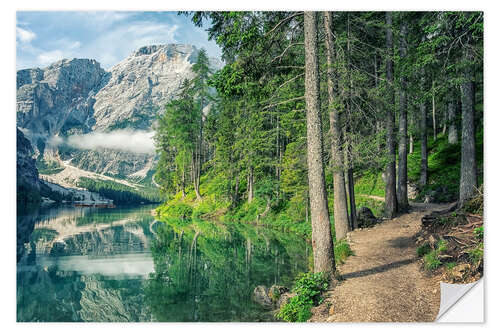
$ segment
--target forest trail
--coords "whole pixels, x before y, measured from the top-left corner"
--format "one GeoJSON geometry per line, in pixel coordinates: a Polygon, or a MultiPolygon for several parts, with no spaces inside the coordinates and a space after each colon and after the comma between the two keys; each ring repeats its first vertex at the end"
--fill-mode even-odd
{"type": "Polygon", "coordinates": [[[372,199],[378,201],[380,201],[385,202],[385,198],[380,196],[370,195],[364,194],[360,194],[360,196],[361,196],[372,199]]]}
{"type": "Polygon", "coordinates": [[[439,311],[440,299],[439,277],[426,277],[424,272],[420,271],[420,266],[416,252],[416,246],[413,238],[420,229],[422,217],[430,212],[449,208],[449,204],[418,204],[411,205],[411,212],[383,222],[371,228],[357,230],[348,234],[348,240],[354,253],[344,264],[337,267],[344,280],[333,289],[327,292],[325,301],[319,306],[312,310],[313,315],[310,321],[321,322],[422,322],[434,321],[439,311]]]}

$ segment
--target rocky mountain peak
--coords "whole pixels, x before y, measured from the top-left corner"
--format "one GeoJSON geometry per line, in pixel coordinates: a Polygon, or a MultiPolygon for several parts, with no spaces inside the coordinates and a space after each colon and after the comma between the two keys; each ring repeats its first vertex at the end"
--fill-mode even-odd
{"type": "MultiPolygon", "coordinates": [[[[37,155],[70,161],[72,165],[85,170],[112,176],[126,177],[140,174],[146,175],[153,165],[154,154],[136,154],[114,150],[87,150],[69,149],[50,151],[47,141],[54,136],[62,138],[75,134],[82,134],[94,132],[110,132],[123,129],[149,131],[158,114],[170,100],[176,97],[183,81],[193,77],[192,66],[197,60],[199,49],[194,46],[185,44],[165,44],[140,47],[108,71],[104,70],[96,60],[86,59],[62,59],[45,68],[24,69],[17,72],[17,124],[30,140],[37,155]]],[[[210,59],[212,66],[216,69],[223,67],[218,59],[210,59]]]]}

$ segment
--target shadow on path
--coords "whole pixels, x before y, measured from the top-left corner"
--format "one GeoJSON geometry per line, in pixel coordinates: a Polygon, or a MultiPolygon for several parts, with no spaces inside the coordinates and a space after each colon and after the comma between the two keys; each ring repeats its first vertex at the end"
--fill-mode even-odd
{"type": "Polygon", "coordinates": [[[383,265],[368,269],[350,273],[342,274],[342,278],[345,279],[363,277],[369,275],[383,272],[403,266],[408,265],[418,260],[418,258],[410,258],[412,259],[408,259],[395,262],[383,265]]]}

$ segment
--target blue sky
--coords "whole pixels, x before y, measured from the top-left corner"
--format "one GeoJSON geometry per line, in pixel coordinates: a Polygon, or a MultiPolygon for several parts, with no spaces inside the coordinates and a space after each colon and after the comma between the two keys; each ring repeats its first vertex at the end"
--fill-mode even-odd
{"type": "Polygon", "coordinates": [[[175,12],[147,12],[75,11],[71,12],[53,11],[36,12],[20,11],[17,13],[16,32],[16,65],[17,69],[37,67],[44,67],[58,60],[65,58],[86,58],[98,60],[103,68],[108,69],[132,53],[132,51],[142,46],[154,44],[177,43],[193,44],[197,47],[204,47],[210,56],[219,57],[221,53],[219,48],[214,41],[208,41],[208,35],[204,29],[195,27],[187,16],[180,16],[175,12]]]}

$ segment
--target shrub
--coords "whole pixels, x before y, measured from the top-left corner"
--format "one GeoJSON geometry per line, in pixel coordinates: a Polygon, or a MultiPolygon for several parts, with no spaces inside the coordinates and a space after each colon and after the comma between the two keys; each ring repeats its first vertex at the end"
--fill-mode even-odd
{"type": "Polygon", "coordinates": [[[438,259],[438,255],[437,251],[432,251],[430,252],[424,256],[424,267],[428,270],[433,270],[437,268],[442,264],[440,260],[438,259]]]}
{"type": "Polygon", "coordinates": [[[277,318],[290,322],[306,322],[311,316],[311,308],[321,303],[321,293],[325,291],[328,287],[328,277],[323,273],[313,273],[310,272],[299,275],[299,276],[292,291],[296,293],[296,295],[292,297],[288,303],[281,307],[280,311],[276,314],[277,318]]]}
{"type": "Polygon", "coordinates": [[[354,254],[349,245],[345,240],[341,240],[341,241],[335,243],[334,249],[335,261],[337,265],[339,264],[343,264],[347,258],[348,257],[354,254]]]}
{"type": "Polygon", "coordinates": [[[180,202],[177,203],[168,205],[163,207],[160,211],[160,213],[161,217],[172,218],[188,219],[191,218],[193,210],[190,206],[184,203],[180,202]]]}
{"type": "Polygon", "coordinates": [[[467,252],[469,256],[469,257],[474,264],[478,263],[483,257],[484,253],[483,247],[483,243],[480,243],[478,246],[471,250],[467,252]]]}
{"type": "Polygon", "coordinates": [[[425,243],[417,248],[417,255],[420,257],[422,257],[427,254],[431,251],[431,248],[428,243],[425,243]]]}
{"type": "Polygon", "coordinates": [[[484,235],[484,228],[482,225],[481,227],[475,228],[474,231],[473,231],[476,237],[477,238],[479,239],[483,239],[484,235]]]}
{"type": "Polygon", "coordinates": [[[438,255],[447,250],[447,242],[443,240],[442,240],[438,242],[436,250],[431,251],[424,256],[424,265],[425,269],[430,270],[434,270],[438,268],[442,263],[439,259],[438,255]]]}

